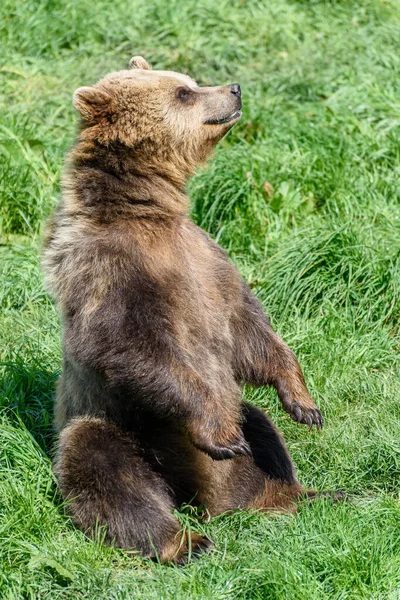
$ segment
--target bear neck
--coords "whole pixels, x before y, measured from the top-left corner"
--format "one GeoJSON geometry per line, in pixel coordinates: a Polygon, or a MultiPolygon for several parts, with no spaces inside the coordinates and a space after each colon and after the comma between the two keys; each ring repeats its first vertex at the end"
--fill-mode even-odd
{"type": "Polygon", "coordinates": [[[148,156],[143,157],[139,149],[133,149],[118,143],[113,143],[106,146],[96,142],[80,140],[71,153],[63,181],[64,203],[87,214],[101,221],[111,221],[122,218],[169,216],[188,213],[189,200],[185,190],[188,177],[188,173],[180,173],[175,165],[170,165],[168,160],[160,161],[158,157],[153,160],[148,156]]]}

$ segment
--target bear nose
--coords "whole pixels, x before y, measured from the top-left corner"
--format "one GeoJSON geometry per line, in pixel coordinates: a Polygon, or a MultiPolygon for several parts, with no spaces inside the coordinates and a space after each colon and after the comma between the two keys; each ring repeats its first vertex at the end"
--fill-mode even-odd
{"type": "Polygon", "coordinates": [[[230,92],[235,95],[239,97],[241,97],[241,89],[239,84],[237,83],[235,83],[230,85],[230,92]]]}

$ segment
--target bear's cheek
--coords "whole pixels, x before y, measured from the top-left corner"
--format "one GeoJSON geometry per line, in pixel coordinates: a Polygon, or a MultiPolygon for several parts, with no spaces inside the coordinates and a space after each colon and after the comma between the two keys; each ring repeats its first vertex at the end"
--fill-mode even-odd
{"type": "Polygon", "coordinates": [[[164,134],[163,129],[162,121],[154,119],[152,115],[142,111],[137,111],[128,109],[119,114],[115,122],[111,125],[112,137],[128,146],[133,146],[148,140],[156,141],[160,136],[160,134],[164,134]]]}
{"type": "Polygon", "coordinates": [[[165,110],[163,117],[163,125],[168,136],[178,144],[192,138],[197,135],[202,124],[201,119],[193,110],[187,110],[186,107],[172,107],[172,108],[165,110]]]}

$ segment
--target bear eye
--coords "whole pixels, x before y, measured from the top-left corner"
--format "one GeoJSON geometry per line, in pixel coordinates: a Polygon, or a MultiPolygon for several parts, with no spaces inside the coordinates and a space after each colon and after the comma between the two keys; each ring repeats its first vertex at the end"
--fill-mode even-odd
{"type": "Polygon", "coordinates": [[[184,102],[188,100],[190,96],[190,90],[182,87],[183,88],[178,88],[176,95],[178,99],[184,102]]]}

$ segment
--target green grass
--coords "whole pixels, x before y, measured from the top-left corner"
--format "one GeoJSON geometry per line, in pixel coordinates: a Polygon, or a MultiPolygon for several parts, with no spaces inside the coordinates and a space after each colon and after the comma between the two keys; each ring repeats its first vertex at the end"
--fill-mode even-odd
{"type": "Polygon", "coordinates": [[[258,1],[106,0],[3,0],[0,7],[0,370],[0,598],[13,599],[263,600],[400,600],[400,329],[400,4],[398,0],[280,0],[258,1]],[[67,519],[51,473],[52,405],[55,382],[61,366],[59,317],[43,289],[38,257],[42,224],[57,200],[63,158],[75,135],[76,118],[70,99],[75,87],[90,84],[107,72],[124,67],[133,54],[142,54],[156,67],[187,71],[203,84],[242,83],[244,103],[243,119],[217,149],[213,161],[190,182],[194,216],[228,251],[269,312],[274,326],[298,354],[311,390],[327,421],[321,434],[296,425],[281,411],[274,391],[246,389],[247,398],[267,410],[283,432],[304,484],[318,488],[339,488],[356,494],[357,502],[333,505],[326,501],[303,505],[295,516],[265,516],[247,513],[224,515],[201,527],[189,509],[180,514],[184,527],[202,528],[216,540],[216,550],[192,565],[180,569],[158,565],[101,544],[101,531],[96,542],[88,539],[67,519]]]}

